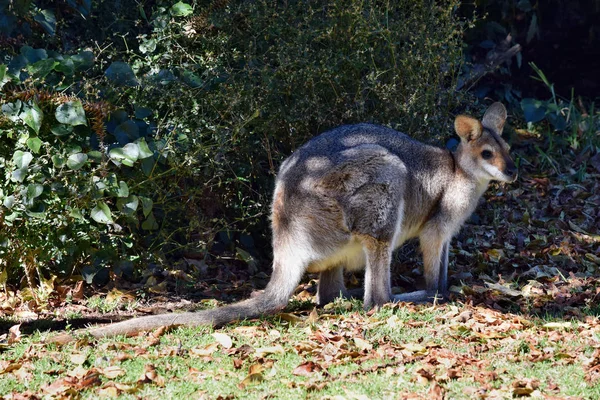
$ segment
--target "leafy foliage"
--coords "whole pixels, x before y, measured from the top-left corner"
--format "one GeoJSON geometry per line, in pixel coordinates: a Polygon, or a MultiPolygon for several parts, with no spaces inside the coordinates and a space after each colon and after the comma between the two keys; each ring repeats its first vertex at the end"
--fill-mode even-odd
{"type": "MultiPolygon", "coordinates": [[[[268,198],[278,162],[308,138],[338,124],[361,121],[387,123],[426,139],[449,128],[448,113],[462,104],[463,96],[453,88],[461,58],[461,34],[466,23],[456,17],[457,0],[432,3],[428,1],[367,4],[359,1],[320,2],[224,1],[210,2],[158,2],[124,10],[122,2],[66,2],[69,19],[42,1],[1,3],[1,17],[8,21],[4,31],[14,48],[2,51],[7,64],[0,66],[0,83],[4,90],[0,141],[5,172],[2,184],[2,219],[8,227],[3,249],[12,277],[23,264],[32,283],[31,271],[39,267],[69,273],[78,265],[89,281],[107,278],[106,265],[118,272],[121,264],[145,259],[145,253],[168,254],[187,248],[206,250],[218,231],[252,229],[265,233],[268,198]],[[97,31],[82,30],[86,20],[96,21],[97,31]],[[67,50],[60,47],[74,37],[79,47],[67,50]]],[[[233,245],[233,249],[244,261],[255,257],[254,241],[239,236],[253,255],[233,245]]],[[[229,247],[231,235],[219,235],[229,247]]]]}

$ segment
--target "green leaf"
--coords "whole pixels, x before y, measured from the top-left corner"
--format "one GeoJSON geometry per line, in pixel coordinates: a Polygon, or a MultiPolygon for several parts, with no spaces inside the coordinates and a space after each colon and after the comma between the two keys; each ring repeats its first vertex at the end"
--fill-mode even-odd
{"type": "Polygon", "coordinates": [[[27,188],[27,198],[30,199],[34,199],[38,197],[42,194],[44,189],[43,185],[39,184],[29,184],[27,188]]]}
{"type": "Polygon", "coordinates": [[[13,154],[13,161],[17,167],[17,168],[22,169],[27,169],[30,163],[33,159],[33,155],[29,152],[25,152],[18,150],[13,154]]]}
{"type": "Polygon", "coordinates": [[[138,145],[139,154],[138,158],[140,159],[144,159],[150,157],[152,157],[154,154],[150,149],[144,138],[141,138],[140,140],[135,143],[138,145]]]}
{"type": "Polygon", "coordinates": [[[81,101],[77,100],[74,101],[70,101],[62,104],[56,109],[55,116],[58,122],[65,124],[74,126],[79,125],[87,125],[87,122],[85,114],[81,101]]]}
{"type": "Polygon", "coordinates": [[[105,72],[105,76],[116,84],[122,86],[136,86],[139,84],[131,67],[127,63],[121,62],[113,62],[105,72]]]}
{"type": "Polygon", "coordinates": [[[56,28],[56,19],[54,14],[52,10],[46,9],[48,10],[41,10],[39,14],[34,17],[34,20],[38,22],[42,27],[49,35],[54,36],[56,28]]]}
{"type": "Polygon", "coordinates": [[[2,105],[1,108],[2,111],[5,116],[12,121],[15,122],[19,121],[19,115],[21,111],[23,103],[19,100],[18,100],[13,103],[7,103],[2,105]]]}
{"type": "Polygon", "coordinates": [[[128,215],[132,215],[137,209],[139,204],[139,200],[137,196],[133,195],[130,195],[126,198],[119,198],[117,201],[117,206],[119,210],[123,213],[128,215]]]}
{"type": "Polygon", "coordinates": [[[36,134],[39,133],[41,126],[43,118],[43,112],[35,102],[31,106],[25,105],[23,106],[23,110],[19,116],[28,126],[34,130],[36,134]]]}
{"type": "Polygon", "coordinates": [[[27,68],[28,72],[34,77],[40,79],[45,78],[48,74],[54,70],[54,68],[60,63],[52,59],[44,59],[46,60],[41,60],[33,64],[28,65],[27,68]]]}
{"type": "Polygon", "coordinates": [[[82,70],[93,66],[94,59],[94,55],[92,51],[86,50],[72,56],[71,58],[73,62],[75,69],[82,70]]]}
{"type": "Polygon", "coordinates": [[[121,198],[128,197],[129,195],[129,189],[125,181],[119,181],[119,185],[117,191],[117,196],[121,198]]]}
{"type": "Polygon", "coordinates": [[[543,101],[530,98],[526,98],[521,101],[521,107],[523,110],[526,121],[534,123],[543,120],[546,114],[546,107],[543,101]]]}
{"type": "Polygon", "coordinates": [[[173,16],[186,16],[192,13],[193,12],[193,8],[188,4],[180,1],[172,6],[170,11],[173,16]]]}
{"type": "Polygon", "coordinates": [[[95,207],[91,211],[91,218],[97,222],[105,224],[113,223],[112,215],[110,210],[107,204],[103,201],[99,201],[95,207]]]}
{"type": "Polygon", "coordinates": [[[69,156],[67,160],[67,165],[70,169],[75,170],[79,169],[87,162],[88,158],[87,154],[81,153],[77,153],[69,156]]]}
{"type": "Polygon", "coordinates": [[[155,230],[159,228],[159,227],[158,223],[157,223],[153,213],[150,213],[148,217],[142,224],[142,229],[147,230],[155,230]]]}
{"type": "Polygon", "coordinates": [[[69,77],[73,75],[75,71],[75,65],[72,58],[70,57],[62,60],[61,60],[59,64],[55,66],[55,70],[60,72],[69,77]]]}
{"type": "Polygon", "coordinates": [[[34,49],[29,46],[24,46],[20,48],[20,52],[27,60],[29,64],[37,63],[37,61],[44,60],[48,58],[46,50],[41,48],[39,49],[34,49]]]}
{"type": "Polygon", "coordinates": [[[128,159],[132,161],[136,161],[139,157],[139,148],[138,144],[134,143],[129,143],[124,146],[123,147],[123,151],[127,159],[128,159]]]}
{"type": "Polygon", "coordinates": [[[0,64],[0,90],[8,81],[9,83],[10,79],[7,75],[7,66],[4,64],[0,64]]]}
{"type": "Polygon", "coordinates": [[[144,217],[148,217],[152,209],[153,205],[153,201],[149,198],[140,196],[139,199],[141,200],[142,204],[143,211],[144,217]]]}
{"type": "Polygon", "coordinates": [[[69,215],[74,218],[78,220],[84,220],[84,218],[81,212],[78,208],[74,208],[70,210],[69,215]]]}
{"type": "Polygon", "coordinates": [[[12,172],[11,177],[11,181],[16,182],[23,182],[26,176],[27,172],[27,168],[21,168],[23,169],[18,169],[12,172]]]}
{"type": "Polygon", "coordinates": [[[4,198],[3,204],[7,209],[11,209],[13,206],[15,202],[15,199],[13,195],[12,195],[4,198]]]}
{"type": "Polygon", "coordinates": [[[60,155],[53,155],[51,158],[54,165],[55,166],[59,168],[63,167],[64,166],[66,162],[65,158],[60,155]]]}
{"type": "Polygon", "coordinates": [[[87,153],[89,158],[94,161],[100,162],[102,159],[102,154],[101,152],[96,150],[92,150],[87,153]]]}
{"type": "Polygon", "coordinates": [[[37,137],[32,137],[26,140],[27,147],[35,153],[38,154],[40,149],[42,145],[42,141],[37,137]]]}
{"type": "Polygon", "coordinates": [[[139,45],[139,49],[142,53],[147,54],[154,52],[156,50],[156,46],[157,44],[155,39],[148,39],[150,40],[145,40],[139,45]]]}
{"type": "Polygon", "coordinates": [[[60,137],[62,136],[66,136],[71,134],[73,130],[73,126],[69,125],[61,124],[60,125],[56,125],[50,128],[51,132],[56,136],[60,137]]]}

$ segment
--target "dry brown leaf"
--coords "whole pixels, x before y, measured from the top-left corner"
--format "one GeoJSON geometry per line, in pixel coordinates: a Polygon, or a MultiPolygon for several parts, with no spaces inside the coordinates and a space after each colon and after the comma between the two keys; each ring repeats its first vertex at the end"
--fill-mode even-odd
{"type": "Polygon", "coordinates": [[[10,345],[19,342],[21,339],[21,335],[20,328],[21,324],[17,324],[9,328],[8,343],[10,345]]]}
{"type": "Polygon", "coordinates": [[[109,366],[109,367],[102,369],[99,370],[100,373],[109,379],[113,379],[120,376],[125,375],[126,371],[122,368],[118,366],[109,366]]]}
{"type": "Polygon", "coordinates": [[[262,374],[263,366],[259,364],[253,364],[249,369],[248,376],[237,386],[242,389],[243,389],[250,385],[255,384],[260,382],[265,379],[262,374]]]}
{"type": "Polygon", "coordinates": [[[313,374],[313,373],[317,371],[321,371],[323,368],[319,365],[315,363],[312,361],[307,361],[297,366],[292,372],[293,375],[300,376],[309,376],[313,374]]]}
{"type": "Polygon", "coordinates": [[[232,348],[233,344],[231,337],[226,334],[217,332],[218,333],[213,333],[212,335],[223,348],[228,349],[232,348]]]}
{"type": "Polygon", "coordinates": [[[87,359],[88,355],[87,353],[74,353],[76,354],[72,354],[70,358],[71,363],[77,365],[83,365],[87,359]]]}
{"type": "Polygon", "coordinates": [[[258,357],[264,357],[265,355],[272,354],[283,354],[286,352],[285,351],[281,345],[277,344],[277,345],[273,346],[258,348],[255,349],[255,356],[258,357]]]}
{"type": "Polygon", "coordinates": [[[192,348],[188,351],[193,355],[195,356],[204,357],[211,356],[218,348],[219,344],[217,343],[213,343],[201,348],[192,348]]]}
{"type": "Polygon", "coordinates": [[[146,364],[144,367],[144,371],[140,378],[138,379],[138,383],[147,383],[152,382],[160,387],[164,387],[165,383],[164,378],[159,375],[155,367],[151,364],[146,364]]]}
{"type": "Polygon", "coordinates": [[[517,380],[512,383],[513,393],[516,396],[526,396],[532,393],[538,388],[540,384],[539,380],[535,379],[525,378],[517,380]]]}

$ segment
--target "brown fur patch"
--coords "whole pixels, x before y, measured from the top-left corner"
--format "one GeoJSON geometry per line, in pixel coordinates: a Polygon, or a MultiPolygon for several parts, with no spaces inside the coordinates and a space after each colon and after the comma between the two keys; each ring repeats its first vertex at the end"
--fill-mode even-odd
{"type": "Polygon", "coordinates": [[[272,214],[271,218],[272,222],[272,227],[275,232],[278,232],[287,225],[287,218],[285,214],[284,195],[283,190],[281,187],[275,194],[272,207],[272,214]]]}

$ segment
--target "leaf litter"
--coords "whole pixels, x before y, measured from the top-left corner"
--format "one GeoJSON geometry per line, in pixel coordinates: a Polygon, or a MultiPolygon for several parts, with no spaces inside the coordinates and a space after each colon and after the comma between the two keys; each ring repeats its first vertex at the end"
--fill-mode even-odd
{"type": "MultiPolygon", "coordinates": [[[[600,328],[597,303],[600,290],[600,175],[593,163],[588,167],[586,180],[576,181],[570,169],[545,168],[524,143],[515,146],[528,161],[520,172],[521,178],[513,185],[493,185],[486,194],[487,199],[453,241],[450,272],[452,302],[434,306],[403,304],[390,305],[377,312],[361,313],[350,301],[337,302],[322,309],[299,307],[265,320],[203,335],[204,342],[194,343],[162,328],[140,336],[135,342],[82,340],[67,350],[29,342],[38,321],[60,321],[57,315],[70,316],[65,322],[103,322],[167,310],[214,306],[220,301],[248,297],[252,291],[265,285],[262,279],[254,279],[241,262],[214,258],[214,265],[198,268],[198,259],[182,259],[173,273],[149,274],[141,282],[133,283],[114,278],[100,293],[77,278],[63,281],[55,277],[45,280],[43,291],[34,294],[30,289],[0,293],[0,322],[6,327],[0,335],[0,379],[15,381],[3,399],[54,397],[103,396],[137,395],[145,385],[159,390],[182,379],[197,384],[199,398],[235,398],[254,393],[277,397],[281,390],[301,390],[320,398],[363,398],[358,385],[366,378],[385,377],[395,398],[455,398],[459,392],[465,398],[590,398],[549,372],[533,378],[526,371],[540,367],[569,368],[581,377],[577,384],[597,394],[594,388],[600,385],[600,328]],[[232,381],[236,391],[212,393],[206,388],[211,381],[232,381]],[[182,279],[191,284],[187,292],[195,302],[169,295],[182,279]],[[129,365],[137,360],[145,363],[138,377],[129,375],[129,365]],[[139,302],[133,294],[145,289],[152,300],[139,302]],[[169,368],[166,358],[185,364],[185,368],[169,368]],[[25,386],[43,370],[35,385],[25,386]],[[292,365],[283,361],[291,354],[295,357],[292,365]],[[50,364],[40,370],[39,360],[46,360],[50,364]],[[109,362],[97,364],[98,353],[109,362]]],[[[411,290],[423,281],[418,253],[409,245],[399,251],[393,269],[395,291],[411,290]]],[[[316,286],[313,280],[299,286],[295,299],[300,305],[310,302],[316,286]]],[[[353,274],[347,278],[350,286],[361,284],[353,274]]],[[[387,393],[378,393],[367,398],[386,398],[387,393]]]]}

